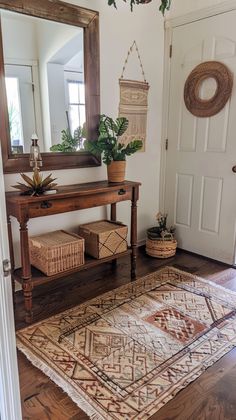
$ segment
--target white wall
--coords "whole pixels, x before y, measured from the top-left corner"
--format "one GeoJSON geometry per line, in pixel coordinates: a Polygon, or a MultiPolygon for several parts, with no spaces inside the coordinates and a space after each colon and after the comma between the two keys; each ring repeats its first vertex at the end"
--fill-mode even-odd
{"type": "Polygon", "coordinates": [[[172,4],[170,14],[169,12],[168,17],[173,17],[180,16],[187,13],[202,9],[206,7],[208,7],[216,5],[220,3],[225,3],[228,1],[226,0],[172,0],[172,4]]]}
{"type": "Polygon", "coordinates": [[[4,57],[5,61],[9,59],[22,60],[37,60],[37,54],[36,37],[34,21],[24,17],[20,19],[16,19],[16,14],[7,12],[2,12],[2,17],[1,21],[2,26],[3,42],[4,57]],[[19,32],[21,35],[19,38],[19,32]]]}
{"type": "MultiPolygon", "coordinates": [[[[140,51],[147,79],[150,85],[147,141],[145,153],[139,153],[127,159],[127,179],[138,181],[142,182],[138,213],[138,240],[144,240],[146,229],[155,223],[155,215],[158,210],[160,160],[162,97],[163,76],[164,22],[155,1],[147,5],[135,7],[135,11],[131,14],[129,10],[129,5],[119,1],[118,11],[107,5],[107,0],[78,0],[73,3],[100,11],[100,50],[101,72],[101,111],[114,117],[118,115],[119,95],[119,79],[127,52],[133,41],[136,40],[140,51]]],[[[92,209],[56,216],[52,216],[42,219],[32,219],[29,224],[30,234],[36,234],[60,228],[73,229],[80,223],[98,219],[105,216],[104,209],[92,209]]],[[[85,169],[53,171],[53,175],[57,177],[58,184],[70,184],[106,179],[106,169],[104,165],[102,167],[85,169]]],[[[130,203],[123,203],[118,206],[118,220],[128,223],[130,214],[130,203]]],[[[126,76],[132,78],[136,76],[140,77],[140,71],[134,59],[131,63],[126,76]]],[[[9,190],[19,177],[14,174],[5,176],[6,189],[9,190]]],[[[17,250],[19,250],[19,238],[17,222],[14,222],[14,236],[17,250]]]]}

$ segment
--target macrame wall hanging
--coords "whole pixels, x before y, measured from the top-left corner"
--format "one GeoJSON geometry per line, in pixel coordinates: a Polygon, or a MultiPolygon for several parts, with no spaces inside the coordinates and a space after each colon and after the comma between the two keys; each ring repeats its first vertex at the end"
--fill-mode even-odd
{"type": "Polygon", "coordinates": [[[125,134],[122,136],[121,141],[126,144],[136,139],[143,140],[143,146],[142,151],[145,151],[146,134],[147,126],[148,97],[149,85],[146,80],[144,70],[139,52],[136,41],[134,41],[128,52],[127,58],[126,58],[121,77],[119,81],[120,89],[119,117],[126,117],[129,121],[129,126],[125,134]],[[137,53],[141,69],[142,74],[144,81],[130,80],[124,79],[124,75],[129,58],[134,49],[137,53]]]}

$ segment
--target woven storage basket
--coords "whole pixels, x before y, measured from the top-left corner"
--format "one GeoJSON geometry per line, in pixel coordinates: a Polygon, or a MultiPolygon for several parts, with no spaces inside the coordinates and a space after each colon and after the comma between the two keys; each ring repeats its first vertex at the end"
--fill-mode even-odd
{"type": "Polygon", "coordinates": [[[175,255],[176,254],[177,242],[176,240],[168,240],[170,241],[159,239],[161,240],[155,240],[147,239],[146,242],[146,253],[151,256],[153,257],[160,258],[162,259],[171,257],[175,255]]]}
{"type": "Polygon", "coordinates": [[[85,239],[85,251],[87,254],[99,259],[114,255],[123,252],[127,250],[127,241],[128,227],[118,222],[111,222],[106,220],[102,220],[79,226],[79,235],[85,239]]]}
{"type": "Polygon", "coordinates": [[[41,235],[32,237],[29,240],[31,264],[48,276],[54,275],[79,266],[84,264],[84,239],[75,234],[60,230],[56,231],[41,235]]]}

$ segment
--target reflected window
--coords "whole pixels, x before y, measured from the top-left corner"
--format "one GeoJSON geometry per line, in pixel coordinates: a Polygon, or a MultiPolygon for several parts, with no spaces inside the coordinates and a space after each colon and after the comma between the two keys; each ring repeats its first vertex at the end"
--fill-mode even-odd
{"type": "Polygon", "coordinates": [[[23,132],[22,120],[20,100],[19,86],[19,82],[18,78],[14,77],[6,77],[5,82],[6,80],[6,88],[8,108],[9,120],[10,135],[12,148],[12,153],[24,153],[23,132]]]}
{"type": "Polygon", "coordinates": [[[72,133],[79,127],[83,127],[84,124],[86,120],[85,109],[85,87],[84,82],[67,80],[68,98],[68,102],[69,119],[70,129],[72,133]]]}

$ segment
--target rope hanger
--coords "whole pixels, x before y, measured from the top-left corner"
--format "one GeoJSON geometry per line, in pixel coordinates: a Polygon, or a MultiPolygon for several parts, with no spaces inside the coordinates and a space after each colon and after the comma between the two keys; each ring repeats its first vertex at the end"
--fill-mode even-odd
{"type": "Polygon", "coordinates": [[[136,42],[134,39],[133,43],[128,51],[127,57],[124,64],[122,72],[121,79],[125,78],[124,77],[124,73],[126,69],[126,67],[128,63],[129,58],[135,47],[135,51],[137,52],[138,59],[140,64],[142,75],[144,79],[144,82],[147,82],[145,76],[144,70],[140,55],[138,47],[136,42]]]}

